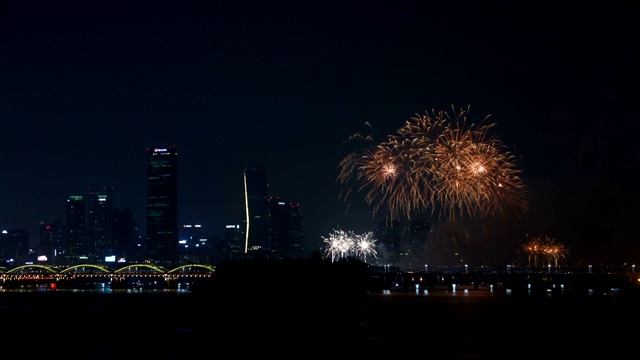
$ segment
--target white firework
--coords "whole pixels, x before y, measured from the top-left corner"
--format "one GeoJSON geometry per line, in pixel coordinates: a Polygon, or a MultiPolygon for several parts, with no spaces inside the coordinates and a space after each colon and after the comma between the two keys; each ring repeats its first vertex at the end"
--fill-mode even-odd
{"type": "Polygon", "coordinates": [[[373,236],[373,232],[367,232],[367,233],[356,235],[354,241],[354,249],[356,253],[357,257],[366,263],[367,261],[367,257],[372,258],[370,257],[377,258],[377,252],[375,249],[375,243],[376,241],[373,236]]]}
{"type": "Polygon", "coordinates": [[[331,256],[332,262],[341,258],[345,258],[349,256],[353,250],[354,243],[353,238],[355,236],[352,232],[348,232],[341,230],[333,230],[333,231],[328,238],[322,237],[324,241],[327,245],[325,247],[325,257],[331,256]]]}

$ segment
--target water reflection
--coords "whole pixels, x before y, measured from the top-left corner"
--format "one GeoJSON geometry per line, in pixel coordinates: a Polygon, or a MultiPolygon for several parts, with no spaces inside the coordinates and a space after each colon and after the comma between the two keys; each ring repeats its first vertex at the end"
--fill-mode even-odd
{"type": "Polygon", "coordinates": [[[112,289],[109,283],[98,283],[85,286],[78,288],[58,288],[54,282],[50,284],[27,285],[16,288],[6,288],[0,285],[0,293],[32,293],[55,292],[80,293],[154,293],[189,293],[190,291],[189,286],[183,286],[179,283],[178,288],[169,288],[171,289],[147,287],[141,285],[124,289],[120,288],[112,289]]]}

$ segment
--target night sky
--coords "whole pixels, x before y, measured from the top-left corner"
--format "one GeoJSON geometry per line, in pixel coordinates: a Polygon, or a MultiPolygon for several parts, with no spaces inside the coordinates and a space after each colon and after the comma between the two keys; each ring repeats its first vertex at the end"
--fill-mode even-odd
{"type": "Polygon", "coordinates": [[[470,109],[469,120],[496,122],[492,131],[516,156],[529,190],[530,210],[517,226],[496,232],[488,244],[477,247],[495,255],[487,261],[503,261],[526,235],[548,235],[569,246],[573,261],[640,262],[637,223],[640,213],[640,191],[637,186],[640,79],[640,3],[633,1],[512,1],[276,2],[155,1],[103,2],[71,1],[10,1],[0,3],[0,162],[0,228],[28,230],[33,245],[38,239],[38,222],[64,220],[66,199],[91,187],[114,187],[117,208],[130,208],[144,232],[146,197],[146,148],[174,144],[179,147],[179,223],[201,223],[209,236],[222,236],[226,224],[237,224],[244,216],[243,169],[261,166],[268,172],[270,194],[301,205],[308,249],[318,248],[333,229],[372,231],[379,222],[360,197],[349,209],[339,197],[338,163],[347,152],[343,142],[369,122],[383,134],[392,134],[410,118],[432,110],[470,109]]]}

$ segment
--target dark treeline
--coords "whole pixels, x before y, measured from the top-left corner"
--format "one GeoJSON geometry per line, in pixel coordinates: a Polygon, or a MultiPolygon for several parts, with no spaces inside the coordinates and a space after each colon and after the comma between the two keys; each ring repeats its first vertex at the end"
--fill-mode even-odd
{"type": "Polygon", "coordinates": [[[370,272],[367,264],[353,258],[344,258],[334,262],[318,255],[307,258],[267,259],[258,257],[250,259],[236,260],[229,260],[218,265],[210,281],[202,283],[192,290],[197,293],[221,296],[229,296],[234,297],[255,294],[268,294],[272,296],[291,296],[296,297],[313,295],[313,297],[333,296],[338,295],[342,298],[362,295],[367,292],[370,272]]]}

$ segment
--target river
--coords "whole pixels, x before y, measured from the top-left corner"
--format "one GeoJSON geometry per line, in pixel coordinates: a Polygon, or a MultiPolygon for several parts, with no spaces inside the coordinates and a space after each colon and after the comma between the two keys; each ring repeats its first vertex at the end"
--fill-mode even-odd
{"type": "Polygon", "coordinates": [[[2,322],[2,349],[27,358],[54,356],[70,359],[115,359],[136,358],[165,359],[194,359],[256,356],[292,358],[316,357],[401,358],[453,359],[472,358],[486,359],[532,357],[572,358],[599,355],[615,359],[635,350],[639,316],[637,296],[612,293],[571,295],[554,293],[542,294],[513,293],[480,287],[455,290],[379,292],[345,296],[339,292],[253,291],[247,289],[233,293],[199,293],[172,290],[86,291],[60,290],[0,291],[0,318],[2,322]]]}

